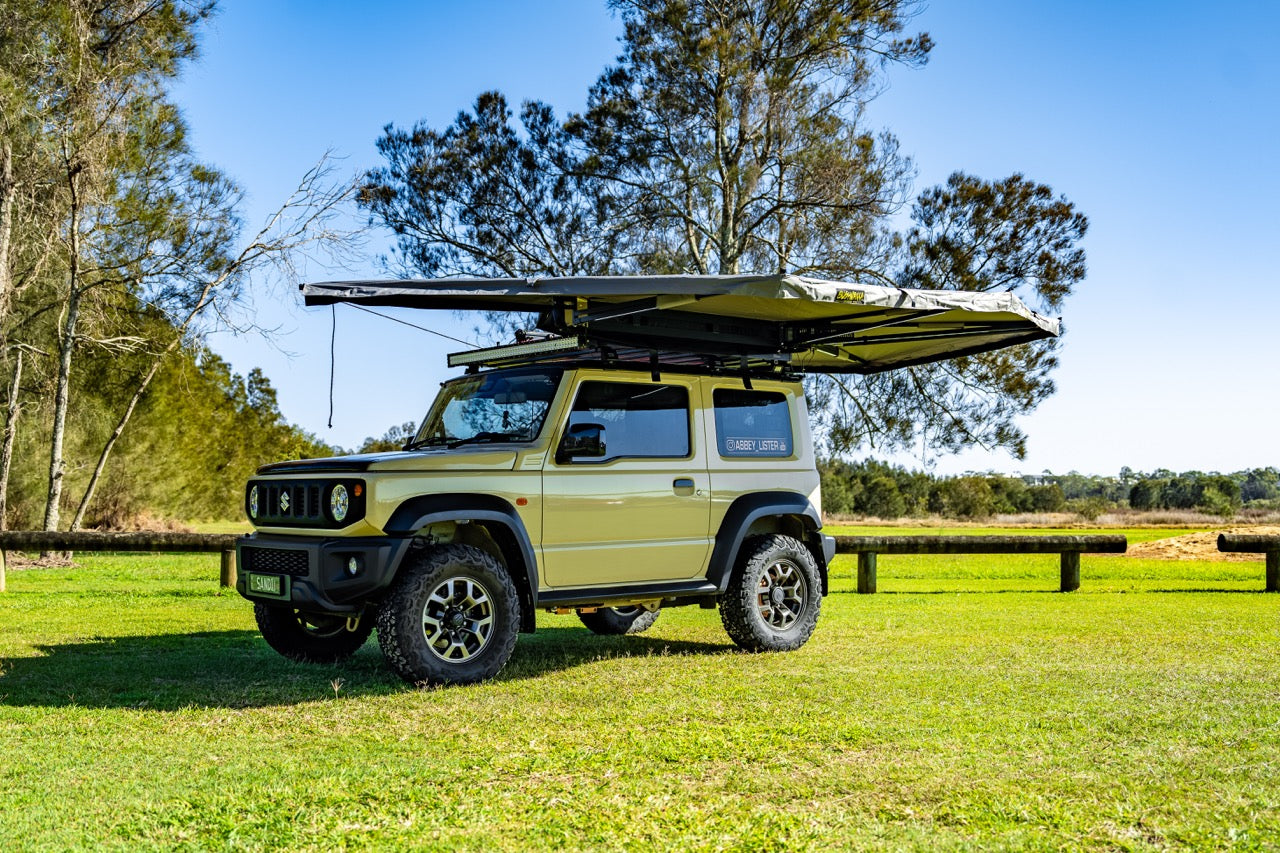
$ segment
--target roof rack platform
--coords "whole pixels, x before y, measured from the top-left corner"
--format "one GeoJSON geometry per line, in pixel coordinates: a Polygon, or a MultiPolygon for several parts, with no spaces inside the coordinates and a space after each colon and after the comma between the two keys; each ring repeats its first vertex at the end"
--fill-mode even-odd
{"type": "Polygon", "coordinates": [[[492,369],[539,364],[558,364],[609,369],[649,370],[655,377],[663,372],[720,374],[761,378],[796,378],[799,374],[792,369],[789,355],[755,356],[722,356],[632,347],[616,347],[604,344],[585,343],[576,338],[547,337],[542,339],[448,354],[449,367],[464,367],[471,372],[484,368],[492,369]]]}

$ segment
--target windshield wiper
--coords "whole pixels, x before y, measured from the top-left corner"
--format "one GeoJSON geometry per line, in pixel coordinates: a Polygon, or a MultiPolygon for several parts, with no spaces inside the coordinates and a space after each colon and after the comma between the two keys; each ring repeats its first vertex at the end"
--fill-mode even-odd
{"type": "Polygon", "coordinates": [[[524,433],[513,433],[481,432],[472,436],[455,440],[447,444],[448,449],[454,449],[467,444],[508,441],[523,441],[527,439],[524,433]]]}
{"type": "Polygon", "coordinates": [[[406,444],[403,449],[405,451],[410,451],[433,445],[446,444],[454,439],[444,436],[431,436],[426,438],[412,441],[406,444]]]}

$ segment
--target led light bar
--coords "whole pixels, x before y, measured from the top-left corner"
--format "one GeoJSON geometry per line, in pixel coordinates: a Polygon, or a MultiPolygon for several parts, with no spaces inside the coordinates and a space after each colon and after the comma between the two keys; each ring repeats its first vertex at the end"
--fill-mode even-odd
{"type": "Polygon", "coordinates": [[[546,339],[448,354],[448,367],[490,366],[541,356],[581,349],[581,343],[577,337],[554,337],[546,339]]]}

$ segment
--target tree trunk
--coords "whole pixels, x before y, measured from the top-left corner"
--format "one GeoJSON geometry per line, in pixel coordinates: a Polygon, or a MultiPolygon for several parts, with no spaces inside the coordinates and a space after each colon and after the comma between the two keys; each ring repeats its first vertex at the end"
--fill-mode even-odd
{"type": "Polygon", "coordinates": [[[7,494],[20,408],[18,397],[23,366],[23,352],[18,349],[7,407],[7,413],[2,446],[0,446],[0,530],[7,530],[7,494]]]}
{"type": "MultiPolygon", "coordinates": [[[[0,354],[7,351],[7,321],[8,309],[12,295],[12,274],[10,264],[10,253],[15,187],[13,178],[12,145],[6,138],[0,146],[0,354]]],[[[6,529],[7,504],[7,493],[18,417],[20,410],[18,399],[22,369],[22,350],[17,350],[11,389],[8,402],[2,449],[0,449],[0,530],[6,529]]],[[[3,572],[3,557],[0,555],[0,572],[3,572]]],[[[0,584],[4,580],[0,574],[0,584]]]]}
{"type": "Polygon", "coordinates": [[[64,459],[64,442],[69,399],[72,358],[79,312],[79,294],[73,283],[66,310],[59,348],[59,365],[54,404],[54,415],[50,455],[49,482],[43,529],[47,531],[57,530],[60,518],[60,503],[64,481],[65,468],[64,459]]]}
{"type": "Polygon", "coordinates": [[[12,274],[10,264],[10,249],[12,234],[15,186],[13,176],[12,147],[10,141],[6,140],[0,145],[0,352],[4,352],[7,333],[5,325],[12,293],[12,274]]]}
{"type": "Polygon", "coordinates": [[[60,506],[65,470],[63,451],[67,413],[69,406],[70,383],[73,351],[75,347],[80,306],[81,284],[79,279],[80,227],[80,213],[77,194],[77,170],[68,164],[68,181],[71,198],[68,226],[68,289],[59,342],[59,364],[56,385],[50,455],[49,482],[43,529],[47,531],[57,531],[60,517],[60,506]]]}

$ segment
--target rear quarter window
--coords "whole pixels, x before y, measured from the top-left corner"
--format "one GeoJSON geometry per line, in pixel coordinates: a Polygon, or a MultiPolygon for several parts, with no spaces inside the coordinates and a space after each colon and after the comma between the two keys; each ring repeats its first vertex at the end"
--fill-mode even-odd
{"type": "Polygon", "coordinates": [[[788,457],[793,454],[793,437],[791,419],[786,397],[784,393],[732,388],[718,388],[713,390],[713,404],[718,450],[722,457],[741,458],[788,457]]]}

